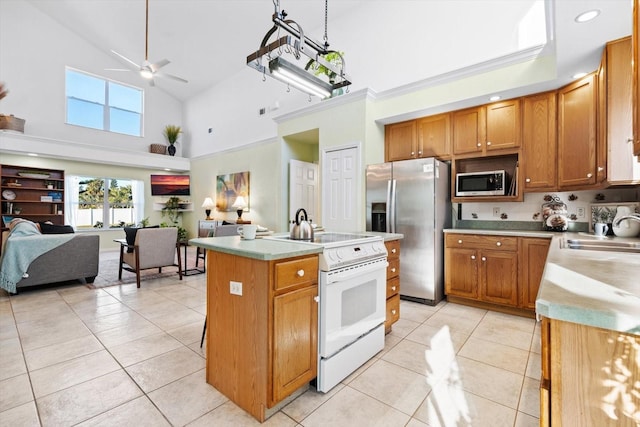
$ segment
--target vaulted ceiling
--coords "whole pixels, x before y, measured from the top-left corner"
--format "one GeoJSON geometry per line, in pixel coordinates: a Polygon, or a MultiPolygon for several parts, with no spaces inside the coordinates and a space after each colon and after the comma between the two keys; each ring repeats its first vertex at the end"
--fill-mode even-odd
{"type": "MultiPolygon", "coordinates": [[[[367,87],[383,91],[508,55],[517,50],[524,36],[532,30],[523,30],[522,23],[536,0],[329,0],[328,5],[328,34],[331,47],[345,52],[354,89],[367,87]]],[[[266,32],[271,28],[274,3],[270,0],[149,0],[149,61],[154,62],[165,58],[171,61],[162,71],[188,79],[188,85],[163,78],[157,81],[157,86],[183,101],[241,72],[247,73],[246,56],[257,49],[266,32]]],[[[591,71],[596,68],[605,42],[631,33],[631,0],[547,0],[544,4],[551,42],[548,47],[557,57],[559,83],[566,83],[577,70],[591,71]],[[586,24],[576,24],[573,19],[581,12],[594,8],[602,11],[598,19],[586,24]]],[[[31,4],[109,55],[104,68],[124,68],[124,64],[110,51],[114,50],[137,62],[143,62],[145,42],[145,0],[28,0],[31,4]]],[[[282,0],[280,7],[288,12],[288,17],[304,27],[305,33],[318,41],[323,41],[325,2],[321,0],[282,0]]],[[[118,80],[118,71],[105,71],[103,75],[118,80]]]]}

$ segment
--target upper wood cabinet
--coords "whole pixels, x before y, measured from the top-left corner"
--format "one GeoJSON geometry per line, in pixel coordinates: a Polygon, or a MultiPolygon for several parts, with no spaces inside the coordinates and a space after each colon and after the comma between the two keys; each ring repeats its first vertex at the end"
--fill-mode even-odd
{"type": "Polygon", "coordinates": [[[476,153],[484,156],[489,151],[520,147],[521,142],[520,109],[520,99],[515,99],[453,112],[453,138],[454,154],[461,155],[476,153]]]}
{"type": "Polygon", "coordinates": [[[450,159],[451,153],[451,114],[447,113],[422,118],[417,120],[417,139],[418,143],[417,152],[417,157],[423,158],[428,157],[435,157],[442,160],[450,159]]]}
{"type": "Polygon", "coordinates": [[[632,40],[633,60],[633,100],[633,121],[634,143],[634,154],[640,157],[640,81],[639,83],[640,75],[640,0],[634,0],[633,15],[633,27],[632,40]]]}
{"type": "Polygon", "coordinates": [[[631,64],[632,56],[632,41],[630,36],[607,43],[604,49],[599,73],[598,94],[599,142],[598,159],[606,155],[606,172],[607,182],[611,185],[624,185],[640,183],[640,164],[634,156],[633,151],[633,125],[632,68],[631,64]]]}
{"type": "Polygon", "coordinates": [[[596,184],[597,172],[598,167],[605,169],[604,164],[598,165],[596,161],[597,140],[596,129],[596,104],[597,100],[596,79],[596,72],[591,74],[558,90],[558,185],[560,190],[588,188],[596,184]]]}
{"type": "Polygon", "coordinates": [[[486,120],[484,107],[478,107],[452,112],[453,130],[453,151],[455,155],[475,153],[483,153],[486,139],[486,120]]]}
{"type": "Polygon", "coordinates": [[[523,153],[521,161],[521,166],[524,176],[524,185],[525,191],[555,191],[557,184],[557,160],[556,123],[556,91],[526,97],[523,101],[523,153]]]}
{"type": "Polygon", "coordinates": [[[486,150],[494,150],[519,147],[521,144],[520,103],[520,99],[514,99],[487,105],[486,108],[486,150]]]}
{"type": "Polygon", "coordinates": [[[416,120],[412,120],[406,122],[396,123],[385,126],[385,161],[389,162],[410,159],[416,157],[417,149],[416,120]]]}

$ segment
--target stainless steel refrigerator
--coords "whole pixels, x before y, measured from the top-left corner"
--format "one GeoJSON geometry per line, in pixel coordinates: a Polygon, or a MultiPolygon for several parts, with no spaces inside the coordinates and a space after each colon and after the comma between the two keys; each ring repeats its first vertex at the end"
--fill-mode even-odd
{"type": "Polygon", "coordinates": [[[426,158],[371,165],[367,166],[366,207],[366,222],[368,231],[379,231],[404,234],[404,239],[400,241],[400,290],[401,298],[434,305],[444,298],[444,242],[443,229],[451,226],[450,179],[449,165],[434,158],[426,158]]]}

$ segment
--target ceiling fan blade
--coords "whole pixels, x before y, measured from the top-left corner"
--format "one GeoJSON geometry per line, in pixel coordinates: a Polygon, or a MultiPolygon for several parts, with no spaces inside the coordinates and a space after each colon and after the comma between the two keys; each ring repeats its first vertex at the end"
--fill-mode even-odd
{"type": "Polygon", "coordinates": [[[166,59],[164,59],[162,60],[157,62],[149,65],[153,71],[154,73],[162,67],[170,63],[170,61],[166,59]]]}
{"type": "Polygon", "coordinates": [[[132,66],[134,70],[140,70],[141,66],[129,59],[123,55],[113,50],[111,50],[111,52],[120,58],[131,66],[132,66]]]}
{"type": "Polygon", "coordinates": [[[154,76],[164,77],[168,78],[185,83],[189,83],[188,82],[187,80],[177,76],[165,73],[157,72],[153,74],[155,75],[154,76]]]}
{"type": "Polygon", "coordinates": [[[106,68],[103,70],[108,71],[115,71],[124,72],[128,72],[132,71],[130,69],[114,68],[106,68]]]}

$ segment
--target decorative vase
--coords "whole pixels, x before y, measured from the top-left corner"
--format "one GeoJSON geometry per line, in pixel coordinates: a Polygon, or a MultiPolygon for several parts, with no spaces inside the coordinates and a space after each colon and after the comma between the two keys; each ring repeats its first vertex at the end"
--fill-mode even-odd
{"type": "Polygon", "coordinates": [[[174,145],[169,145],[168,148],[168,152],[170,156],[174,156],[176,152],[176,149],[174,145]]]}
{"type": "Polygon", "coordinates": [[[629,215],[634,214],[634,210],[629,206],[618,206],[615,218],[614,217],[612,229],[614,234],[619,237],[633,237],[637,236],[640,231],[640,222],[633,220],[626,219],[621,221],[617,226],[615,225],[618,219],[621,217],[629,215]]]}

